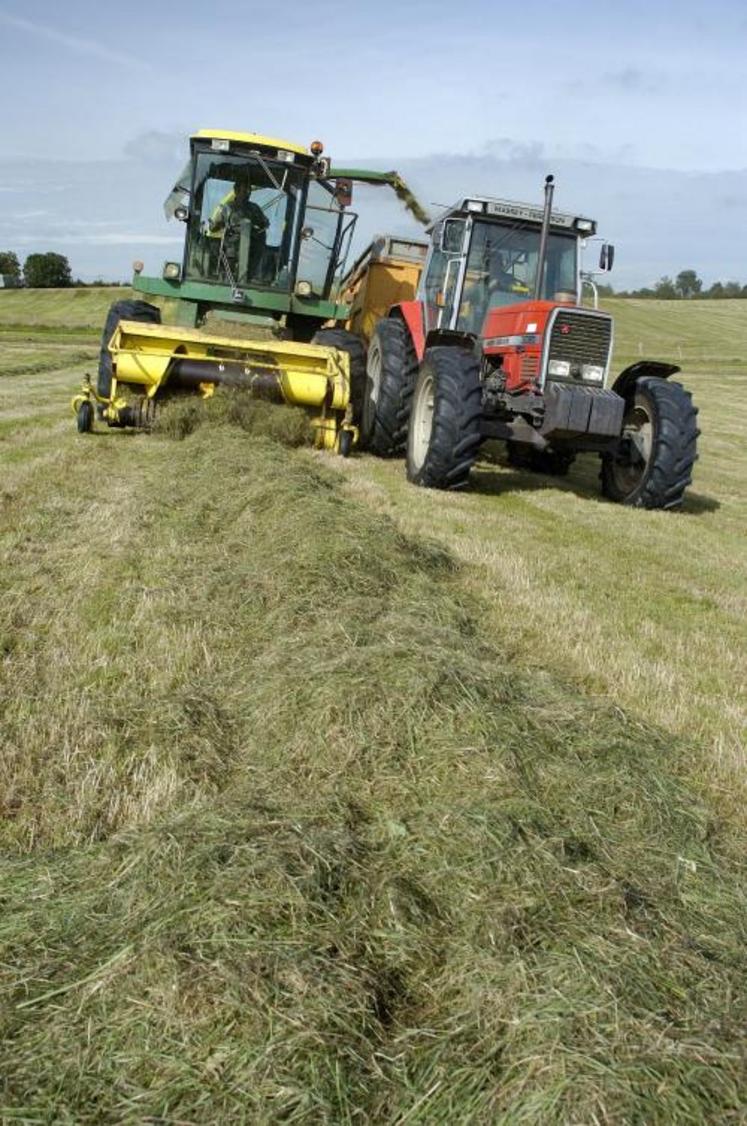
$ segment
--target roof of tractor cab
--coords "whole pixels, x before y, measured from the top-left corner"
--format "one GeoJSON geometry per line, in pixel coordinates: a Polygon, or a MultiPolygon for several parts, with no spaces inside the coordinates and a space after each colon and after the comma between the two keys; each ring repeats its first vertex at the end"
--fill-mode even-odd
{"type": "Polygon", "coordinates": [[[254,133],[248,133],[225,130],[209,129],[202,129],[191,135],[191,140],[225,140],[247,145],[260,146],[288,151],[311,158],[308,149],[291,142],[254,133]]]}
{"type": "MultiPolygon", "coordinates": [[[[471,196],[462,198],[440,215],[428,230],[432,231],[444,219],[466,215],[481,215],[496,219],[505,218],[541,224],[543,219],[543,207],[528,203],[481,196],[471,196]]],[[[569,229],[585,236],[596,234],[597,221],[584,217],[553,210],[551,214],[551,227],[569,229]]]]}

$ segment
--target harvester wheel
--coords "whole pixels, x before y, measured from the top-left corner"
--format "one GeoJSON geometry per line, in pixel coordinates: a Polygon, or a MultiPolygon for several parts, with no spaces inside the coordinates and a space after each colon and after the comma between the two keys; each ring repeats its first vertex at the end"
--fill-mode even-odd
{"type": "Polygon", "coordinates": [[[94,413],[92,403],[88,400],[84,400],[77,409],[76,418],[77,429],[79,433],[88,433],[92,430],[94,413]]]}
{"type": "Polygon", "coordinates": [[[361,419],[361,442],[363,447],[382,457],[400,456],[405,452],[412,399],[418,371],[417,357],[407,325],[399,318],[386,318],[377,323],[369,345],[365,391],[361,419]]]}
{"type": "Polygon", "coordinates": [[[649,509],[671,509],[681,505],[686,487],[690,484],[693,465],[697,457],[697,412],[690,395],[681,384],[658,377],[644,377],[637,381],[627,402],[620,444],[615,452],[602,455],[601,481],[603,494],[617,503],[649,509]]]}
{"type": "Polygon", "coordinates": [[[120,320],[131,320],[157,324],[161,324],[161,312],[159,308],[146,302],[135,300],[124,300],[113,303],[109,310],[102,335],[97,386],[98,395],[103,398],[109,398],[111,393],[112,372],[112,357],[107,347],[120,320]]]}
{"type": "Polygon", "coordinates": [[[427,351],[417,379],[413,399],[407,446],[407,476],[411,482],[426,487],[453,490],[465,487],[481,443],[482,390],[479,373],[479,363],[471,352],[455,346],[436,346],[427,351]]]}
{"type": "Polygon", "coordinates": [[[566,476],[575,459],[575,453],[550,447],[543,449],[538,449],[526,443],[510,441],[507,444],[507,461],[512,467],[553,476],[566,476]]]}
{"type": "Polygon", "coordinates": [[[359,418],[363,400],[366,376],[366,352],[364,343],[358,336],[346,330],[329,328],[318,330],[312,338],[311,343],[334,348],[348,353],[349,358],[351,387],[350,392],[354,418],[359,418]]]}

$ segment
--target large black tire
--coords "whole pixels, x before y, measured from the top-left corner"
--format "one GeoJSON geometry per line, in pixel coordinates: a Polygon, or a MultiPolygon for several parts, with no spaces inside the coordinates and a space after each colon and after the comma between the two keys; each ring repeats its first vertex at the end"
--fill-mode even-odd
{"type": "Polygon", "coordinates": [[[552,476],[566,476],[575,459],[575,453],[550,447],[543,449],[538,449],[526,443],[509,441],[507,445],[507,461],[512,467],[552,476]]]}
{"type": "Polygon", "coordinates": [[[98,395],[104,398],[109,398],[111,392],[112,372],[112,356],[108,349],[108,344],[120,320],[131,320],[157,324],[161,324],[161,312],[159,308],[146,302],[135,300],[124,300],[113,303],[107,315],[102,335],[97,384],[98,395]]]}
{"type": "Polygon", "coordinates": [[[427,350],[417,379],[413,399],[407,446],[407,477],[414,485],[451,490],[462,488],[466,485],[481,443],[482,391],[478,361],[472,353],[458,347],[438,346],[427,350]]]}
{"type": "Polygon", "coordinates": [[[602,455],[601,481],[603,494],[613,501],[631,506],[649,509],[672,509],[681,505],[686,487],[691,483],[693,466],[697,456],[697,412],[690,394],[681,384],[649,375],[637,380],[627,401],[623,424],[623,440],[618,451],[602,455]]]}
{"type": "Polygon", "coordinates": [[[361,414],[366,378],[366,351],[364,343],[358,336],[344,329],[329,328],[316,331],[312,338],[311,343],[334,348],[347,352],[349,357],[351,388],[351,396],[354,420],[358,421],[361,414]]]}
{"type": "Polygon", "coordinates": [[[385,318],[377,323],[369,345],[365,389],[360,424],[362,446],[380,457],[402,456],[405,451],[412,396],[418,371],[417,357],[407,324],[398,318],[385,318]]]}

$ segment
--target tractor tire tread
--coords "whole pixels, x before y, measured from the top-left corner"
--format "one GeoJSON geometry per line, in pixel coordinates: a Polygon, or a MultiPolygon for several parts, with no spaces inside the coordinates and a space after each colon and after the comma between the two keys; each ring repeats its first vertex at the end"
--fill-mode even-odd
{"type": "Polygon", "coordinates": [[[601,474],[603,494],[613,500],[630,506],[648,509],[672,509],[681,506],[686,488],[691,484],[693,467],[697,457],[697,441],[700,431],[697,425],[698,408],[692,403],[692,395],[678,382],[671,382],[655,376],[646,376],[637,381],[635,389],[642,392],[653,406],[655,412],[654,439],[655,447],[648,470],[639,486],[628,496],[622,495],[610,471],[611,455],[603,456],[601,474]]]}
{"type": "Polygon", "coordinates": [[[157,324],[161,324],[161,310],[156,306],[140,300],[127,299],[115,302],[111,305],[106,318],[102,334],[98,368],[97,391],[102,398],[110,397],[113,371],[111,354],[108,349],[108,344],[120,320],[131,320],[157,324]]]}
{"type": "Polygon", "coordinates": [[[418,369],[416,352],[406,323],[397,316],[380,320],[375,330],[381,355],[381,366],[379,395],[375,407],[375,416],[370,433],[363,436],[364,444],[368,450],[380,457],[402,457],[406,444],[413,393],[418,369]]]}
{"type": "Polygon", "coordinates": [[[332,328],[326,328],[315,331],[311,343],[335,348],[348,353],[350,364],[350,396],[353,407],[353,413],[355,420],[359,418],[365,390],[366,370],[366,349],[365,344],[361,338],[346,329],[332,328]]]}
{"type": "Polygon", "coordinates": [[[415,469],[408,454],[407,474],[410,481],[422,486],[453,491],[466,487],[481,444],[482,392],[478,361],[471,352],[452,346],[436,346],[427,351],[423,364],[430,364],[435,377],[433,426],[427,454],[421,468],[415,469]]]}

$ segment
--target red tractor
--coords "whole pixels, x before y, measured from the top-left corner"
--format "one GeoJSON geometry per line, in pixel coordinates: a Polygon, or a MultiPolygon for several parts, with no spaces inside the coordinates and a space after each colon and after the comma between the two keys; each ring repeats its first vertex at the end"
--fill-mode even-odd
{"type": "MultiPolygon", "coordinates": [[[[511,465],[564,475],[579,451],[600,453],[602,492],[612,500],[637,507],[672,509],[680,505],[696,458],[697,413],[688,391],[668,378],[680,370],[676,365],[643,359],[627,368],[606,388],[613,346],[613,322],[609,314],[580,305],[579,244],[597,231],[593,220],[552,210],[553,177],[546,177],[544,208],[485,197],[464,198],[429,227],[431,242],[415,299],[396,305],[376,325],[369,346],[365,398],[360,412],[363,444],[382,457],[406,454],[408,480],[426,487],[453,489],[464,487],[484,439],[505,439],[511,465]]],[[[611,269],[614,247],[603,244],[599,269],[611,269]]]]}

